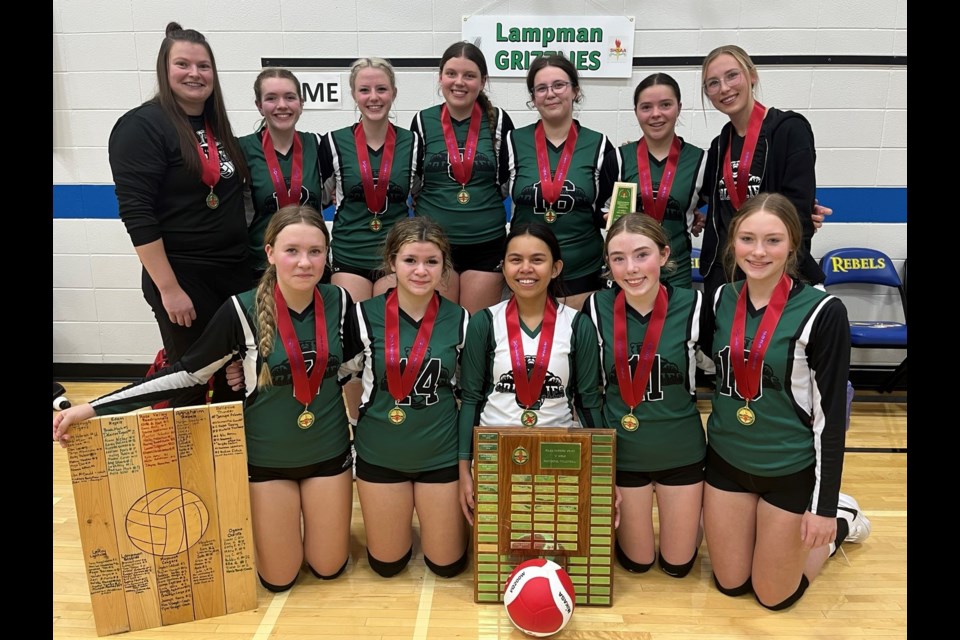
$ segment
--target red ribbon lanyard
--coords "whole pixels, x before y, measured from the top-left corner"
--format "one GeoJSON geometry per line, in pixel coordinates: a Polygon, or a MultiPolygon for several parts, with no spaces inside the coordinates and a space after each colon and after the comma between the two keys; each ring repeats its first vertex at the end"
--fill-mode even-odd
{"type": "Polygon", "coordinates": [[[472,110],[471,119],[465,144],[463,158],[460,157],[459,148],[453,129],[450,115],[446,103],[442,106],[440,116],[445,143],[447,148],[450,166],[455,180],[464,187],[471,179],[482,116],[480,106],[475,102],[472,110]]]}
{"type": "Polygon", "coordinates": [[[293,326],[289,310],[278,284],[274,288],[274,298],[276,307],[278,330],[286,351],[292,372],[294,396],[300,404],[308,406],[316,396],[322,383],[323,373],[326,367],[329,353],[323,300],[318,289],[314,288],[313,297],[315,322],[316,356],[312,370],[308,378],[304,359],[296,333],[293,326]]]}
{"type": "Polygon", "coordinates": [[[621,396],[632,412],[643,400],[662,332],[668,307],[668,298],[665,286],[660,284],[645,336],[641,348],[638,365],[634,377],[630,375],[628,344],[627,318],[625,294],[622,290],[617,293],[614,303],[614,356],[619,388],[621,396]]]}
{"type": "Polygon", "coordinates": [[[661,223],[664,218],[669,195],[675,175],[681,148],[680,138],[675,135],[673,139],[664,170],[660,180],[659,188],[655,200],[654,198],[648,150],[645,138],[641,138],[637,147],[637,161],[641,196],[643,211],[661,223]]]}
{"type": "Polygon", "coordinates": [[[212,193],[214,187],[220,179],[220,163],[219,154],[214,133],[207,120],[204,121],[204,131],[207,143],[208,152],[205,154],[199,141],[197,141],[197,148],[202,169],[201,179],[203,183],[210,188],[212,193]]]}
{"type": "Polygon", "coordinates": [[[732,366],[737,390],[746,401],[753,400],[759,391],[763,367],[763,359],[773,334],[784,310],[792,284],[790,277],[783,273],[763,314],[747,360],[744,356],[745,344],[747,294],[747,284],[745,280],[736,304],[730,340],[732,366]]]}
{"type": "Polygon", "coordinates": [[[731,155],[732,141],[734,132],[732,126],[723,164],[724,180],[729,199],[735,210],[738,210],[747,199],[747,190],[752,162],[754,158],[754,154],[765,114],[765,107],[756,100],[751,114],[739,161],[737,179],[733,178],[731,162],[731,155]]]}
{"type": "Polygon", "coordinates": [[[539,399],[549,363],[556,321],[557,310],[556,303],[552,298],[548,297],[545,305],[538,346],[533,368],[528,378],[521,332],[519,314],[515,297],[511,297],[506,308],[506,320],[510,353],[515,386],[515,394],[521,405],[528,408],[534,405],[539,399]]]}
{"type": "Polygon", "coordinates": [[[538,121],[535,130],[535,142],[538,166],[541,182],[541,192],[547,205],[553,205],[559,198],[575,148],[578,136],[578,130],[572,121],[570,128],[555,174],[551,178],[550,164],[547,149],[546,138],[542,121],[538,121]]]}
{"type": "Polygon", "coordinates": [[[303,175],[303,155],[302,142],[299,135],[294,131],[293,144],[293,152],[289,191],[287,188],[271,138],[269,130],[266,126],[263,130],[262,145],[263,152],[274,187],[279,208],[293,204],[299,204],[303,175]]]}
{"type": "Polygon", "coordinates": [[[423,358],[430,340],[438,311],[439,303],[439,295],[433,295],[418,330],[404,370],[401,375],[400,366],[400,347],[399,304],[397,290],[393,289],[387,297],[385,307],[385,364],[389,394],[399,403],[409,395],[419,374],[423,358]]]}
{"type": "Polygon", "coordinates": [[[371,213],[378,214],[385,212],[390,178],[396,142],[396,133],[393,125],[388,124],[376,186],[374,183],[365,134],[362,123],[356,126],[354,131],[355,143],[365,200],[368,209],[371,213]]]}

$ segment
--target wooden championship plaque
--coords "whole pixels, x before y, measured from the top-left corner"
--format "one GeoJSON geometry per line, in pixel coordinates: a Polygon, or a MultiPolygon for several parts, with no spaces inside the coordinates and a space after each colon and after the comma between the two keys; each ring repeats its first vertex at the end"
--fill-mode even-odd
{"type": "Polygon", "coordinates": [[[637,184],[626,182],[615,182],[613,188],[607,220],[606,229],[609,230],[613,223],[619,218],[627,214],[637,211],[637,184]]]}
{"type": "Polygon", "coordinates": [[[616,433],[613,429],[557,428],[475,427],[474,432],[474,463],[473,474],[476,497],[475,523],[473,531],[475,601],[479,603],[501,602],[508,576],[516,565],[529,558],[540,557],[555,561],[566,570],[574,584],[577,605],[612,605],[613,591],[614,520],[616,433]]]}
{"type": "Polygon", "coordinates": [[[68,453],[82,545],[97,633],[103,635],[152,628],[256,608],[256,586],[246,456],[241,402],[94,418],[72,427],[68,453]]]}

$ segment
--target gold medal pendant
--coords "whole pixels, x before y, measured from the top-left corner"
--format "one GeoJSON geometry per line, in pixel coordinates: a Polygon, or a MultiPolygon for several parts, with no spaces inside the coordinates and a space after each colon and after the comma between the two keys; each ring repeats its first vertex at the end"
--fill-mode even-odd
{"type": "Polygon", "coordinates": [[[313,425],[315,421],[315,417],[313,413],[306,409],[298,416],[297,421],[299,428],[305,430],[309,428],[313,425]]]}
{"type": "Polygon", "coordinates": [[[406,417],[405,412],[398,406],[396,406],[388,412],[388,418],[391,423],[395,425],[400,425],[405,421],[406,417]]]}
{"type": "Polygon", "coordinates": [[[554,223],[557,219],[557,215],[551,207],[545,210],[544,218],[547,223],[554,223]]]}
{"type": "Polygon", "coordinates": [[[383,226],[382,222],[379,218],[375,216],[369,223],[369,227],[372,231],[377,232],[381,230],[383,226]]]}
{"type": "Polygon", "coordinates": [[[462,205],[466,205],[470,200],[470,196],[465,188],[461,188],[457,195],[457,201],[462,205]]]}
{"type": "Polygon", "coordinates": [[[623,416],[620,422],[622,427],[627,431],[634,431],[638,429],[639,425],[639,420],[634,414],[630,413],[623,416]]]}
{"type": "Polygon", "coordinates": [[[538,416],[536,412],[532,410],[528,409],[522,412],[521,417],[521,426],[528,427],[532,427],[536,425],[538,421],[538,416]]]}
{"type": "Polygon", "coordinates": [[[737,418],[739,422],[745,426],[750,426],[755,422],[756,416],[753,410],[747,405],[737,410],[737,418]]]}
{"type": "Polygon", "coordinates": [[[218,208],[220,202],[218,197],[211,188],[210,193],[206,196],[205,200],[206,204],[210,209],[214,209],[218,208]]]}

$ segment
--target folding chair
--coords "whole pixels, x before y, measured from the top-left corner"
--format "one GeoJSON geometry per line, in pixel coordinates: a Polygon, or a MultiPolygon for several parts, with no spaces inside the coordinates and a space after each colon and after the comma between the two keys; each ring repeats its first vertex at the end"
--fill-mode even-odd
{"type": "MultiPolygon", "coordinates": [[[[904,322],[881,320],[868,320],[850,319],[851,343],[852,348],[879,349],[907,349],[907,318],[906,287],[897,272],[891,259],[881,251],[868,248],[852,247],[831,250],[821,258],[820,266],[825,275],[824,287],[839,285],[870,286],[861,293],[874,294],[877,287],[888,287],[897,290],[904,322]]],[[[906,372],[906,357],[879,388],[888,393],[906,372]]]]}

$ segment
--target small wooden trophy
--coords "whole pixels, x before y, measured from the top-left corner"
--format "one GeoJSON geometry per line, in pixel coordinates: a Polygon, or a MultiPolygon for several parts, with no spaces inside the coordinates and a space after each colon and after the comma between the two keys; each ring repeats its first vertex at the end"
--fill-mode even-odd
{"type": "Polygon", "coordinates": [[[637,211],[636,207],[637,201],[637,184],[625,182],[614,182],[609,213],[607,220],[606,229],[609,229],[616,220],[626,214],[637,211]]]}

